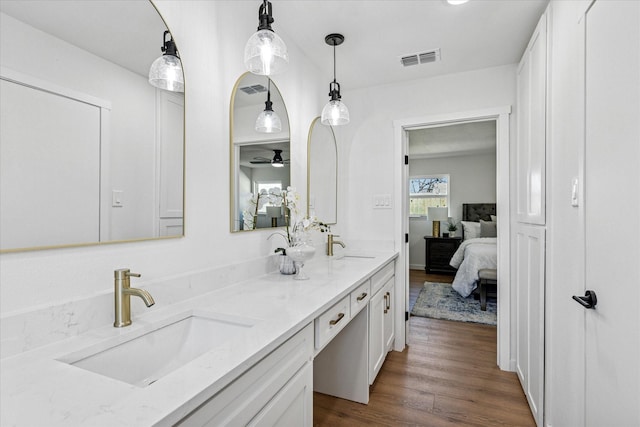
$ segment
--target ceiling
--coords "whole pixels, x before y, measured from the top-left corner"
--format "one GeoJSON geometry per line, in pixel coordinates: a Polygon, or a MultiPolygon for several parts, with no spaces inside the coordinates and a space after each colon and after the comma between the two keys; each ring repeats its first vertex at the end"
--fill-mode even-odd
{"type": "Polygon", "coordinates": [[[32,26],[143,76],[148,75],[150,64],[158,57],[162,55],[163,35],[166,27],[161,17],[147,1],[117,0],[66,0],[62,1],[46,0],[0,0],[0,11],[32,26]]]}
{"type": "Polygon", "coordinates": [[[495,153],[496,147],[496,120],[473,122],[426,128],[408,131],[409,155],[411,159],[446,157],[488,153],[495,153]]]}
{"type": "MultiPolygon", "coordinates": [[[[337,32],[345,35],[345,42],[336,48],[337,66],[337,79],[343,91],[502,65],[517,63],[548,0],[472,0],[460,6],[453,6],[441,0],[272,0],[274,21],[273,28],[287,43],[298,45],[308,58],[320,68],[328,86],[333,77],[333,51],[323,40],[327,34],[337,32]],[[402,67],[399,57],[436,48],[441,49],[441,62],[402,67]]],[[[150,63],[161,54],[163,22],[146,1],[119,0],[63,1],[39,0],[1,0],[0,7],[2,11],[142,75],[146,75],[150,63]]],[[[256,15],[236,18],[257,21],[256,15]]],[[[255,3],[256,12],[261,0],[241,0],[255,3]]]]}
{"type": "Polygon", "coordinates": [[[337,78],[344,92],[348,90],[497,66],[518,63],[548,0],[472,0],[460,6],[449,5],[445,0],[272,0],[274,23],[271,27],[288,43],[294,43],[302,48],[308,58],[318,66],[326,77],[327,91],[329,82],[333,79],[333,48],[323,40],[328,33],[342,33],[345,37],[344,43],[336,48],[337,78]],[[400,56],[417,53],[436,48],[441,48],[441,62],[404,67],[400,63],[400,56]]]}

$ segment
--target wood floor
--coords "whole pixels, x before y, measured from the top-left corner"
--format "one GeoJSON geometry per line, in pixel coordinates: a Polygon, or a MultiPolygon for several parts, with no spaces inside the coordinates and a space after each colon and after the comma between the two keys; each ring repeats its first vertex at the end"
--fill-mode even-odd
{"type": "MultiPolygon", "coordinates": [[[[457,426],[461,425],[480,426],[535,426],[527,402],[515,373],[500,371],[496,365],[496,327],[492,326],[415,317],[409,319],[409,344],[403,352],[390,352],[375,382],[370,389],[370,401],[368,406],[314,392],[314,426],[457,426]]],[[[412,270],[410,275],[411,305],[415,301],[424,281],[452,282],[452,276],[427,275],[422,271],[412,270]]]]}

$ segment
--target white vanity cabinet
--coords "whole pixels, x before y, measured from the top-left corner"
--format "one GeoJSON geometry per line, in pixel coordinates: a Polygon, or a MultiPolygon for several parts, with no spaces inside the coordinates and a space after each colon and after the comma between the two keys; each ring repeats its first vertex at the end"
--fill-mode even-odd
{"type": "Polygon", "coordinates": [[[313,406],[313,367],[312,363],[314,334],[313,327],[310,323],[303,329],[223,389],[217,393],[177,424],[181,426],[273,426],[280,425],[311,426],[313,422],[312,410],[313,406]]]}
{"type": "Polygon", "coordinates": [[[368,371],[369,377],[369,385],[373,383],[384,362],[386,355],[391,348],[395,337],[394,330],[393,304],[395,279],[394,274],[394,262],[391,262],[371,278],[371,287],[373,296],[370,301],[369,314],[369,367],[368,371]]]}

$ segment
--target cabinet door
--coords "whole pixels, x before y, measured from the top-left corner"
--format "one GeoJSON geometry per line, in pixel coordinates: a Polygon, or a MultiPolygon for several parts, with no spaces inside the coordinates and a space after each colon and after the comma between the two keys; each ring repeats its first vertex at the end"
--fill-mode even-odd
{"type": "Polygon", "coordinates": [[[373,383],[382,365],[386,353],[384,346],[384,331],[383,327],[385,304],[385,290],[383,288],[373,296],[370,302],[369,319],[369,384],[373,383]]]}
{"type": "Polygon", "coordinates": [[[394,311],[393,307],[394,301],[394,289],[395,281],[393,277],[386,283],[384,290],[386,302],[383,318],[384,353],[385,354],[391,350],[395,338],[394,329],[394,311]]]}
{"type": "Polygon", "coordinates": [[[310,324],[287,341],[247,371],[176,424],[182,427],[201,426],[213,427],[222,426],[244,426],[251,422],[257,425],[285,425],[308,426],[312,425],[312,373],[311,360],[313,352],[313,328],[310,324]],[[285,424],[284,420],[297,420],[291,424],[285,424]]]}
{"type": "Polygon", "coordinates": [[[313,424],[313,395],[312,384],[313,376],[311,363],[307,363],[268,404],[248,425],[251,426],[306,426],[311,427],[313,424]]]}
{"type": "Polygon", "coordinates": [[[545,171],[546,117],[546,77],[547,55],[547,26],[545,13],[540,19],[519,66],[517,79],[518,115],[518,135],[516,144],[517,210],[517,221],[525,223],[545,225],[545,171]]]}
{"type": "Polygon", "coordinates": [[[517,309],[516,332],[517,339],[516,346],[516,370],[534,417],[538,426],[542,426],[544,386],[544,283],[545,261],[545,229],[540,226],[517,224],[516,229],[516,303],[517,309]]]}

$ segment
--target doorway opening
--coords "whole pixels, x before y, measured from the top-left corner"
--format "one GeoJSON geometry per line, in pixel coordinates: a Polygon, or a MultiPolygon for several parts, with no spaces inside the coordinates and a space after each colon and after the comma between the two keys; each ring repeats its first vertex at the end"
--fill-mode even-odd
{"type": "MultiPolygon", "coordinates": [[[[510,106],[490,109],[398,120],[394,121],[395,133],[395,151],[399,158],[405,159],[404,166],[396,169],[394,180],[395,192],[402,196],[397,198],[395,219],[396,235],[396,245],[400,253],[396,266],[397,287],[396,291],[398,295],[404,295],[404,307],[399,308],[399,313],[403,309],[408,314],[410,306],[409,272],[410,268],[409,243],[409,192],[408,188],[409,174],[409,132],[415,130],[480,122],[494,122],[496,131],[495,153],[496,173],[496,200],[497,206],[496,215],[507,220],[497,221],[498,248],[497,252],[498,276],[497,295],[501,302],[497,317],[497,364],[501,369],[513,371],[515,367],[511,357],[510,344],[512,340],[509,248],[510,236],[509,220],[510,216],[509,149],[509,124],[510,106]]],[[[399,322],[396,331],[397,348],[405,345],[407,336],[407,322],[399,322]]]]}
{"type": "Polygon", "coordinates": [[[497,266],[496,222],[488,224],[495,215],[496,191],[496,119],[492,120],[442,124],[407,130],[409,164],[408,168],[409,228],[409,314],[496,325],[496,299],[490,298],[482,305],[476,289],[473,299],[468,297],[478,281],[478,271],[483,268],[496,270],[497,266]],[[486,212],[478,219],[468,217],[470,212],[475,217],[478,213],[471,209],[471,203],[475,205],[482,204],[494,209],[486,212]],[[479,219],[483,220],[483,234],[471,235],[480,225],[479,219]],[[463,228],[468,228],[467,233],[463,234],[463,228]],[[435,220],[439,226],[434,229],[435,220]],[[462,244],[463,235],[466,243],[462,244]]]}

